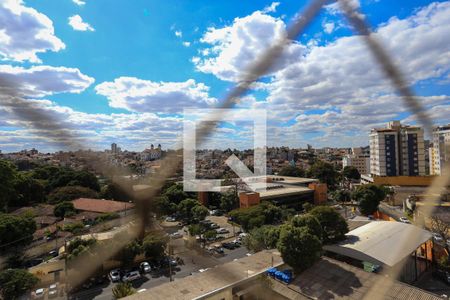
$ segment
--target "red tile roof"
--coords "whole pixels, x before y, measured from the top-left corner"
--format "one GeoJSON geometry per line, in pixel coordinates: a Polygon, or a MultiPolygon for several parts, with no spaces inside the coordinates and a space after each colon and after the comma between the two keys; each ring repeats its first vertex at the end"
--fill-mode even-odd
{"type": "Polygon", "coordinates": [[[112,200],[96,199],[80,198],[72,201],[76,210],[95,212],[104,213],[114,212],[118,212],[134,208],[134,204],[125,202],[113,201],[112,200]]]}

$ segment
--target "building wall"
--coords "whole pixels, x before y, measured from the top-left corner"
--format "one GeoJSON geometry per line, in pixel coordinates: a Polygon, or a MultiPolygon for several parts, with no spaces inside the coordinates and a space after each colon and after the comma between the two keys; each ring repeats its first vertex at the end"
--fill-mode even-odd
{"type": "Polygon", "coordinates": [[[260,194],[256,192],[248,193],[249,192],[244,192],[239,194],[240,206],[242,208],[246,208],[257,205],[260,203],[260,194]]]}
{"type": "Polygon", "coordinates": [[[367,182],[363,179],[366,178],[367,180],[367,177],[362,178],[365,183],[372,183],[378,185],[388,185],[411,186],[429,186],[432,182],[436,176],[388,176],[390,177],[384,176],[373,176],[367,182]]]}
{"type": "Polygon", "coordinates": [[[342,160],[344,169],[347,166],[352,166],[356,168],[359,172],[361,174],[369,174],[370,170],[370,156],[364,153],[363,152],[361,148],[352,148],[352,154],[345,155],[342,160]]]}
{"type": "Polygon", "coordinates": [[[313,190],[314,190],[314,204],[319,205],[324,203],[328,200],[327,189],[327,185],[323,183],[310,183],[308,187],[313,190]]]}
{"type": "Polygon", "coordinates": [[[387,128],[381,129],[373,129],[370,134],[370,174],[378,176],[422,176],[426,175],[425,161],[424,136],[423,129],[419,127],[403,126],[398,122],[389,122],[387,128]]]}
{"type": "Polygon", "coordinates": [[[430,160],[430,173],[437,175],[441,175],[443,166],[445,162],[450,160],[449,154],[450,152],[450,123],[449,125],[440,127],[435,127],[433,130],[433,152],[434,156],[433,165],[431,162],[431,157],[430,160]]]}
{"type": "Polygon", "coordinates": [[[200,191],[199,193],[198,191],[198,199],[201,204],[206,206],[208,203],[208,194],[209,193],[200,191]]]}

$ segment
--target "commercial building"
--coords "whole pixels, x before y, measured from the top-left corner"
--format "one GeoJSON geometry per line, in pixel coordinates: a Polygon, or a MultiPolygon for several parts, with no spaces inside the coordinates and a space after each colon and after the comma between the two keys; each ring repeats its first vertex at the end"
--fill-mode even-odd
{"type": "Polygon", "coordinates": [[[352,148],[351,150],[351,154],[347,154],[342,158],[343,168],[347,166],[352,166],[356,168],[359,172],[361,174],[369,174],[370,172],[370,152],[366,151],[365,150],[364,152],[362,148],[352,148]]]}
{"type": "Polygon", "coordinates": [[[98,199],[80,198],[72,201],[74,208],[78,211],[92,212],[103,213],[125,213],[126,211],[134,209],[134,204],[125,202],[115,201],[112,200],[98,199]]]}
{"type": "Polygon", "coordinates": [[[449,161],[450,157],[450,124],[445,126],[441,126],[433,128],[433,133],[432,142],[433,146],[429,148],[430,164],[430,175],[441,175],[443,166],[445,162],[449,161]]]}
{"type": "Polygon", "coordinates": [[[420,275],[431,266],[432,258],[432,244],[430,240],[432,237],[431,233],[416,226],[399,222],[381,221],[374,221],[353,230],[346,234],[347,239],[337,244],[329,245],[324,245],[324,250],[334,253],[342,257],[346,257],[350,263],[363,267],[368,264],[379,266],[386,274],[399,274],[397,277],[401,280],[408,283],[416,281],[420,275]]]}
{"type": "Polygon", "coordinates": [[[422,176],[426,175],[425,168],[424,141],[424,135],[422,127],[401,125],[399,121],[390,121],[386,128],[378,129],[373,129],[370,134],[370,174],[377,176],[422,176]]]}

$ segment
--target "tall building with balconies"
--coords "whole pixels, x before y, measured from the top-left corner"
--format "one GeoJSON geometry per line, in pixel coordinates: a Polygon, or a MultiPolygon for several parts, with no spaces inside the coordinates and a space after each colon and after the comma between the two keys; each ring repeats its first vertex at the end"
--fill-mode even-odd
{"type": "Polygon", "coordinates": [[[390,121],[386,128],[373,129],[370,134],[370,174],[378,176],[421,176],[426,175],[425,168],[424,141],[424,135],[422,127],[401,125],[399,121],[390,121]]]}
{"type": "Polygon", "coordinates": [[[430,156],[432,155],[434,157],[430,158],[430,175],[442,175],[443,166],[445,162],[449,161],[450,157],[450,123],[449,125],[434,127],[433,132],[432,141],[433,145],[430,149],[430,156]]]}
{"type": "Polygon", "coordinates": [[[370,154],[365,151],[364,152],[362,148],[352,148],[351,150],[351,154],[346,154],[348,155],[343,156],[342,160],[343,168],[347,166],[352,166],[356,168],[359,172],[361,174],[369,174],[370,168],[370,154]]]}

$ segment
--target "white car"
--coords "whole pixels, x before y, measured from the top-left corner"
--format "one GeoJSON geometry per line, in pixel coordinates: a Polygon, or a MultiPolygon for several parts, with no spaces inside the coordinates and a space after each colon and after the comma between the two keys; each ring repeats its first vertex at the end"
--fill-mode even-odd
{"type": "Polygon", "coordinates": [[[173,233],[169,236],[173,239],[175,239],[182,238],[183,236],[181,233],[177,232],[173,233]]]}
{"type": "Polygon", "coordinates": [[[130,282],[138,279],[142,277],[138,271],[133,271],[126,274],[122,277],[122,281],[125,282],[130,282]]]}
{"type": "Polygon", "coordinates": [[[224,228],[219,228],[218,230],[217,228],[217,233],[220,234],[224,234],[229,233],[229,230],[228,230],[224,228]]]}
{"type": "Polygon", "coordinates": [[[151,267],[149,263],[147,262],[143,262],[140,264],[140,268],[143,273],[149,273],[151,271],[151,267]]]}
{"type": "Polygon", "coordinates": [[[411,224],[409,220],[405,217],[400,217],[400,222],[408,224],[411,224]]]}
{"type": "Polygon", "coordinates": [[[432,233],[433,237],[433,240],[437,243],[442,243],[443,241],[443,240],[442,236],[437,233],[432,233]]]}
{"type": "Polygon", "coordinates": [[[40,299],[44,298],[45,290],[42,288],[38,288],[40,289],[36,289],[34,293],[34,299],[40,299]]]}
{"type": "Polygon", "coordinates": [[[143,288],[141,290],[140,288],[137,292],[137,293],[141,293],[146,291],[148,289],[143,288]]]}
{"type": "Polygon", "coordinates": [[[56,298],[58,295],[58,287],[56,283],[54,284],[53,284],[49,286],[49,290],[48,297],[51,298],[56,298]]]}
{"type": "Polygon", "coordinates": [[[116,282],[120,281],[121,277],[120,275],[120,271],[119,269],[115,269],[111,271],[110,270],[109,277],[111,281],[112,282],[116,282]]]}
{"type": "Polygon", "coordinates": [[[173,217],[169,217],[171,216],[165,218],[166,223],[167,222],[176,222],[176,219],[173,217]]]}

